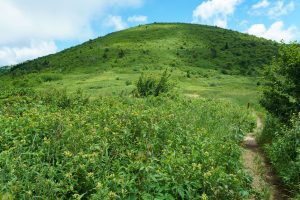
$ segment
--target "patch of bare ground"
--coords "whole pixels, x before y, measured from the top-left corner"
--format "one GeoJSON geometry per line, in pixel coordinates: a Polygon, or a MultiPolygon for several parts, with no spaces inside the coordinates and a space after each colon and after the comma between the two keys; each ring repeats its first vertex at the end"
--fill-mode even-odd
{"type": "MultiPolygon", "coordinates": [[[[244,137],[243,144],[244,150],[242,156],[244,166],[248,173],[252,176],[253,180],[252,184],[253,188],[260,192],[262,194],[261,198],[268,200],[283,200],[288,199],[287,194],[281,185],[280,180],[276,174],[275,174],[260,148],[259,144],[256,141],[254,133],[249,133],[244,137]]],[[[260,131],[263,127],[262,121],[260,117],[257,117],[257,123],[256,121],[257,126],[255,131],[260,131]]],[[[255,197],[252,198],[255,199],[255,197]]]]}

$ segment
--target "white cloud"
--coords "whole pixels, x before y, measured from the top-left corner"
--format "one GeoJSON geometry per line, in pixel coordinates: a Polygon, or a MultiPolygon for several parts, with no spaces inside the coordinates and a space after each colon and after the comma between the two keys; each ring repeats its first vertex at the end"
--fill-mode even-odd
{"type": "Polygon", "coordinates": [[[228,16],[234,14],[236,7],[243,1],[241,0],[207,0],[209,1],[202,2],[193,12],[193,23],[205,23],[207,24],[219,26],[224,28],[227,27],[228,16]]]}
{"type": "Polygon", "coordinates": [[[246,20],[241,20],[239,24],[241,26],[246,26],[249,22],[246,20]]]}
{"type": "Polygon", "coordinates": [[[288,13],[293,11],[295,9],[295,5],[293,1],[289,2],[288,4],[284,4],[284,1],[278,1],[268,12],[268,16],[271,18],[277,18],[283,15],[289,14],[288,13]]]}
{"type": "Polygon", "coordinates": [[[52,41],[44,42],[46,41],[31,41],[30,45],[29,46],[19,47],[5,47],[7,46],[0,47],[0,66],[5,65],[12,65],[27,60],[32,59],[46,55],[54,53],[58,50],[54,42],[52,41]]]}
{"type": "MultiPolygon", "coordinates": [[[[93,23],[101,22],[108,14],[117,12],[119,9],[128,8],[133,8],[141,6],[145,0],[75,0],[42,0],[44,1],[36,0],[0,0],[0,48],[3,49],[11,48],[12,52],[16,49],[32,48],[30,40],[49,42],[48,41],[76,40],[83,41],[95,36],[93,29],[93,23]]],[[[5,57],[1,57],[0,63],[5,64],[5,57]]],[[[16,56],[14,62],[20,61],[16,56]]]]}
{"type": "Polygon", "coordinates": [[[270,2],[267,0],[263,0],[257,3],[252,6],[252,9],[256,9],[265,8],[269,6],[270,6],[270,2]]]}
{"type": "Polygon", "coordinates": [[[273,40],[278,41],[285,40],[283,41],[289,42],[295,39],[296,35],[297,35],[297,31],[296,27],[292,26],[286,29],[284,29],[284,23],[281,21],[277,21],[274,23],[267,29],[265,25],[263,24],[255,24],[250,27],[246,32],[252,35],[255,35],[259,37],[264,37],[264,38],[273,40]]]}
{"type": "Polygon", "coordinates": [[[142,15],[136,16],[137,15],[133,16],[132,16],[128,18],[128,22],[135,23],[146,23],[148,21],[148,17],[146,16],[140,16],[142,15]]]}
{"type": "Polygon", "coordinates": [[[105,20],[105,24],[110,27],[112,27],[116,30],[119,31],[127,28],[127,25],[123,20],[121,16],[110,16],[105,20]]]}
{"type": "Polygon", "coordinates": [[[227,19],[217,18],[216,20],[215,18],[214,25],[215,25],[219,27],[226,28],[227,26],[227,19]]]}

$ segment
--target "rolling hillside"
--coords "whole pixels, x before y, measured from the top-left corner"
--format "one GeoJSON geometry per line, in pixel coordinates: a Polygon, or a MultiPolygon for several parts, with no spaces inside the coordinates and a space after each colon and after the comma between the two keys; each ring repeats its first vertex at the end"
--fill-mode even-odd
{"type": "Polygon", "coordinates": [[[277,43],[276,43],[237,32],[210,26],[186,24],[153,24],[149,25],[145,25],[114,33],[87,42],[81,45],[66,50],[57,54],[46,57],[15,66],[12,71],[33,72],[48,69],[62,71],[72,71],[76,68],[84,68],[88,70],[106,69],[112,67],[131,67],[135,66],[160,67],[197,67],[227,70],[229,73],[254,75],[262,65],[270,62],[270,58],[275,55],[277,48],[277,43]]]}
{"type": "Polygon", "coordinates": [[[67,88],[69,92],[81,88],[92,96],[105,95],[112,95],[130,92],[133,88],[132,84],[136,81],[142,72],[157,74],[167,68],[172,72],[172,79],[178,83],[178,88],[182,93],[187,95],[218,98],[228,98],[243,104],[249,101],[255,104],[257,95],[257,85],[259,85],[259,76],[263,65],[268,64],[277,51],[278,44],[274,42],[237,32],[210,26],[186,24],[162,24],[145,25],[110,34],[87,42],[75,47],[70,48],[59,53],[23,63],[15,66],[5,72],[5,76],[1,78],[4,86],[12,85],[16,87],[34,87],[40,89],[52,87],[59,88],[67,88]]]}

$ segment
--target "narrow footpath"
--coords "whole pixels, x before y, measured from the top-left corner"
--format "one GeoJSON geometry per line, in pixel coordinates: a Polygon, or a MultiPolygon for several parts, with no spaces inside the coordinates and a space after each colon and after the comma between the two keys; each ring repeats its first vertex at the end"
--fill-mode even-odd
{"type": "Polygon", "coordinates": [[[253,188],[259,191],[263,194],[263,199],[268,200],[283,200],[288,199],[285,192],[281,186],[279,179],[276,175],[272,170],[270,164],[266,160],[255,138],[255,132],[262,130],[263,126],[261,118],[257,116],[257,124],[256,128],[253,133],[247,134],[244,138],[243,145],[244,149],[242,157],[243,159],[244,167],[253,178],[253,188]]]}

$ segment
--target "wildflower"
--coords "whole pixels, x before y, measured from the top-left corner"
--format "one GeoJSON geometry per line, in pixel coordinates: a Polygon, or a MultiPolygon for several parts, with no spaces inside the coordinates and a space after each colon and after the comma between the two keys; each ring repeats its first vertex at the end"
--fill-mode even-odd
{"type": "Polygon", "coordinates": [[[207,178],[211,176],[213,174],[209,171],[205,173],[204,172],[204,177],[207,178]]]}
{"type": "Polygon", "coordinates": [[[118,195],[114,192],[110,191],[109,194],[108,194],[111,199],[118,197],[116,196],[118,195]]]}
{"type": "Polygon", "coordinates": [[[193,163],[192,162],[192,166],[193,170],[201,170],[202,166],[201,164],[193,163]]]}
{"type": "Polygon", "coordinates": [[[79,165],[81,169],[84,169],[85,167],[85,165],[83,164],[81,164],[79,165]]]}
{"type": "Polygon", "coordinates": [[[123,195],[127,194],[128,191],[126,189],[122,189],[121,192],[123,195]]]}
{"type": "Polygon", "coordinates": [[[94,173],[92,172],[90,172],[86,175],[90,178],[94,176],[94,173]]]}
{"type": "Polygon", "coordinates": [[[73,194],[73,198],[76,199],[80,199],[80,195],[78,194],[73,194]]]}
{"type": "Polygon", "coordinates": [[[69,151],[64,151],[64,155],[67,157],[71,157],[72,155],[73,154],[69,151]]]}
{"type": "Polygon", "coordinates": [[[72,173],[70,172],[69,172],[65,174],[65,177],[70,178],[72,177],[72,173]]]}
{"type": "Polygon", "coordinates": [[[96,186],[97,189],[101,189],[103,186],[101,182],[98,182],[96,186]]]}
{"type": "Polygon", "coordinates": [[[49,144],[50,142],[50,140],[46,137],[45,136],[43,140],[45,144],[49,144]]]}
{"type": "Polygon", "coordinates": [[[204,200],[208,200],[208,196],[204,193],[201,195],[201,199],[204,200]]]}

